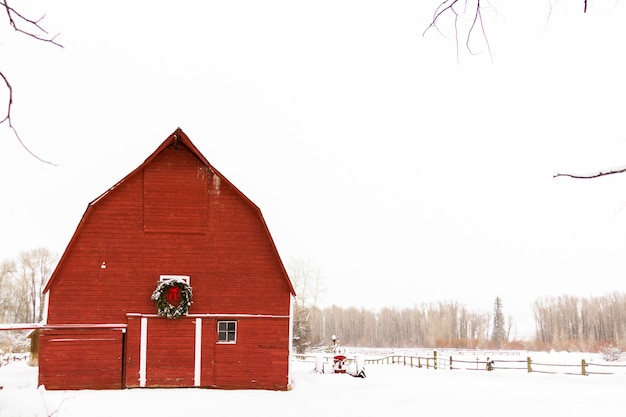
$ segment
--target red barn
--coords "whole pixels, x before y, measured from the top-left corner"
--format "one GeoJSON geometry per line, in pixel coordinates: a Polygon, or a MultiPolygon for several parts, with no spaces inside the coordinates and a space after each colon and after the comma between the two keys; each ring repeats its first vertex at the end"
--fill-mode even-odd
{"type": "Polygon", "coordinates": [[[45,325],[40,331],[39,382],[48,389],[115,389],[135,387],[210,387],[230,389],[288,389],[290,384],[291,308],[294,290],[259,209],[205,159],[181,129],[177,129],[136,169],[89,204],[61,259],[44,290],[47,296],[47,317],[45,325]]]}

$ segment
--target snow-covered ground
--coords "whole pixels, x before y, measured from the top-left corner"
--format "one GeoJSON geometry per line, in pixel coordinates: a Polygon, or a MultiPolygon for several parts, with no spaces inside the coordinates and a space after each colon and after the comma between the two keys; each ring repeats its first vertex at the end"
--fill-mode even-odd
{"type": "MultiPolygon", "coordinates": [[[[196,416],[219,415],[267,417],[318,417],[325,414],[338,415],[433,415],[500,416],[509,414],[535,416],[563,415],[567,416],[626,415],[626,367],[598,368],[614,374],[575,375],[582,360],[597,363],[603,362],[597,354],[518,352],[513,354],[489,355],[497,361],[494,372],[483,371],[481,362],[475,365],[478,369],[437,370],[392,364],[366,364],[367,378],[357,378],[344,374],[320,374],[314,372],[315,361],[293,360],[293,390],[284,392],[253,390],[230,391],[205,389],[144,389],[97,391],[48,391],[37,387],[37,370],[23,362],[14,363],[0,368],[0,417],[56,416],[61,417],[110,416],[196,416]],[[497,369],[508,360],[525,360],[528,355],[537,363],[572,364],[572,367],[552,367],[560,373],[529,373],[521,369],[497,369]]],[[[482,362],[487,352],[477,353],[469,351],[455,354],[455,359],[466,357],[471,361],[482,362]]]]}

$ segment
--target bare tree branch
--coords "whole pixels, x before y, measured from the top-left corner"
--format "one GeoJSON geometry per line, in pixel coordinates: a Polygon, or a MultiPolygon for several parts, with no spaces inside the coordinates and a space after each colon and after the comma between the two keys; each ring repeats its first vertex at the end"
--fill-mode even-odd
{"type": "MultiPolygon", "coordinates": [[[[45,15],[36,20],[31,19],[26,17],[10,6],[7,0],[0,0],[0,5],[5,10],[11,27],[17,32],[43,42],[49,43],[62,48],[64,47],[55,40],[58,35],[50,36],[40,23],[44,19],[45,15]]],[[[48,161],[44,160],[31,151],[22,140],[12,122],[11,113],[13,102],[13,87],[4,73],[0,69],[0,76],[4,82],[5,86],[8,91],[7,109],[4,117],[0,120],[0,124],[7,123],[9,127],[13,132],[21,146],[31,155],[40,161],[52,165],[56,165],[48,161]]]]}
{"type": "Polygon", "coordinates": [[[490,44],[485,29],[481,11],[481,5],[480,0],[477,0],[474,17],[470,29],[469,29],[466,41],[466,47],[470,53],[474,54],[469,44],[472,33],[478,22],[480,26],[482,35],[485,41],[489,55],[493,62],[493,57],[491,51],[490,44]]]}
{"type": "Polygon", "coordinates": [[[455,39],[457,47],[457,62],[459,59],[459,24],[462,17],[472,13],[471,17],[472,21],[465,36],[465,47],[471,55],[477,54],[471,48],[470,43],[477,28],[480,27],[480,32],[487,46],[490,57],[492,58],[491,50],[484,24],[482,16],[482,10],[484,6],[481,4],[481,0],[443,0],[435,10],[432,20],[424,31],[423,36],[431,29],[435,29],[441,34],[443,34],[439,27],[439,23],[446,15],[452,15],[454,25],[455,39]],[[474,3],[475,7],[470,7],[474,3]]]}
{"type": "Polygon", "coordinates": [[[458,20],[459,16],[454,7],[459,0],[443,0],[436,9],[434,13],[433,18],[430,23],[424,31],[422,36],[425,36],[428,31],[433,27],[440,34],[445,37],[442,31],[439,29],[438,24],[443,15],[447,13],[454,15],[455,39],[455,43],[457,46],[457,62],[459,61],[458,36],[458,20]]]}
{"type": "Polygon", "coordinates": [[[6,0],[0,0],[0,6],[4,7],[11,26],[16,31],[40,41],[51,43],[62,48],[64,47],[55,40],[58,34],[50,37],[47,31],[42,27],[40,23],[45,17],[45,15],[36,20],[25,17],[16,10],[10,6],[6,0]],[[35,33],[27,29],[22,29],[21,25],[15,22],[16,20],[32,29],[36,29],[43,33],[43,35],[35,33]]]}
{"type": "MultiPolygon", "coordinates": [[[[453,20],[457,50],[457,62],[459,59],[459,26],[460,20],[464,17],[471,17],[472,21],[465,35],[465,47],[470,54],[476,55],[469,44],[478,30],[486,45],[487,50],[492,60],[493,58],[491,47],[483,19],[482,13],[485,8],[490,6],[488,0],[441,0],[434,12],[432,19],[422,34],[423,37],[430,29],[434,29],[445,37],[444,33],[440,30],[439,25],[446,16],[451,16],[453,20]]],[[[549,0],[549,11],[546,22],[550,20],[554,6],[558,0],[549,0]]],[[[587,14],[588,4],[588,0],[583,0],[583,12],[587,14]]]]}
{"type": "Polygon", "coordinates": [[[437,24],[440,18],[444,13],[449,12],[453,14],[458,17],[458,15],[453,7],[460,0],[444,0],[436,9],[432,20],[428,27],[424,30],[423,35],[425,35],[430,28],[434,28],[441,33],[441,32],[437,26],[437,24]]]}
{"type": "Polygon", "coordinates": [[[10,123],[11,113],[10,115],[12,105],[13,97],[13,90],[11,85],[5,75],[0,70],[0,76],[4,81],[9,94],[7,109],[5,117],[1,120],[0,119],[0,124],[5,123],[3,122],[7,121],[10,123]]]}
{"type": "Polygon", "coordinates": [[[568,177],[576,179],[592,179],[600,177],[605,176],[624,173],[626,172],[626,168],[621,168],[613,170],[605,171],[601,171],[595,174],[581,175],[562,173],[558,173],[554,175],[553,174],[553,178],[562,177],[568,177]]]}

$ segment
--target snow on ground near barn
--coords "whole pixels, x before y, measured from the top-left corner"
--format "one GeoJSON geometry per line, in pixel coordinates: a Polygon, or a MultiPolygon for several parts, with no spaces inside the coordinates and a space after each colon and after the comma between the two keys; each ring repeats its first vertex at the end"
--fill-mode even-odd
{"type": "MultiPolygon", "coordinates": [[[[362,379],[343,374],[320,374],[314,372],[314,361],[293,361],[293,390],[285,392],[251,390],[231,391],[204,389],[143,389],[100,391],[47,391],[36,387],[36,368],[27,366],[25,362],[14,363],[0,368],[0,417],[56,416],[61,417],[108,416],[186,416],[227,415],[265,417],[319,416],[328,413],[335,415],[441,415],[500,416],[504,414],[545,416],[550,415],[584,416],[609,414],[621,415],[626,409],[626,367],[598,367],[612,375],[593,374],[588,376],[567,374],[579,372],[581,360],[602,364],[598,354],[518,352],[514,355],[490,355],[496,362],[494,372],[483,371],[480,364],[470,365],[481,370],[438,370],[391,364],[366,365],[367,378],[362,379]],[[571,364],[571,367],[553,367],[559,374],[528,373],[524,370],[497,369],[509,360],[525,360],[528,355],[537,363],[571,364]]],[[[469,351],[454,360],[483,361],[486,357],[469,351]]]]}

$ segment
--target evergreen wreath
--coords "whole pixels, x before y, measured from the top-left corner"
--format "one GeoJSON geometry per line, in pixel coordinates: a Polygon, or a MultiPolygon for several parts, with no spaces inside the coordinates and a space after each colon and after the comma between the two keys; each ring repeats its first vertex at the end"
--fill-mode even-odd
{"type": "Polygon", "coordinates": [[[159,316],[167,317],[169,319],[177,319],[187,314],[188,310],[192,303],[192,288],[183,281],[175,279],[172,279],[161,282],[159,282],[150,299],[155,301],[159,316]]]}

